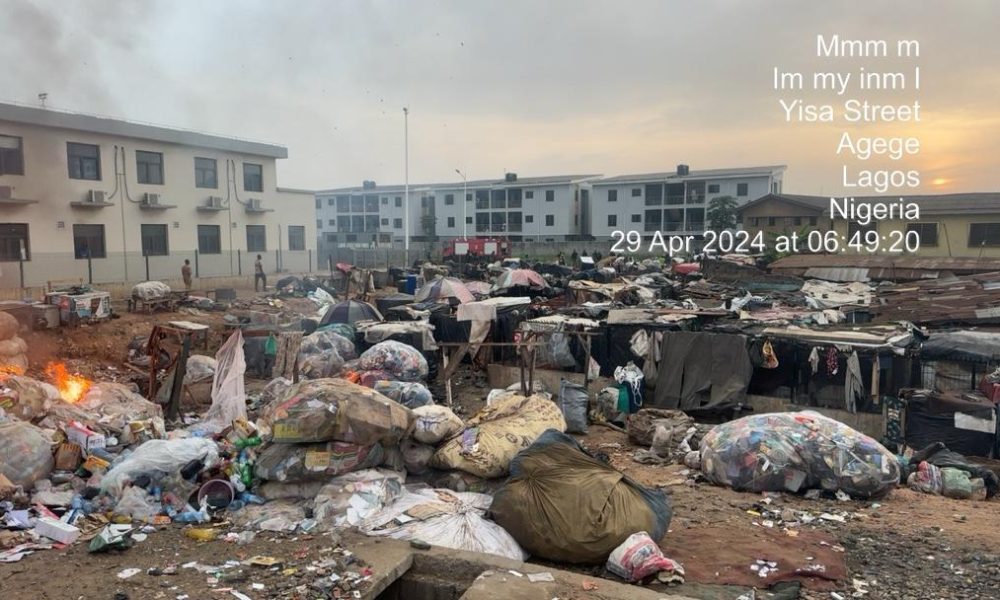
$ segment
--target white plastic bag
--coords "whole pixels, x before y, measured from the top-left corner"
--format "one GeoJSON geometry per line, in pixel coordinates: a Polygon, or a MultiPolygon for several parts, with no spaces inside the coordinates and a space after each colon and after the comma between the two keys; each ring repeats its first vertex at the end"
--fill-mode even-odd
{"type": "Polygon", "coordinates": [[[202,460],[208,468],[218,462],[218,449],[216,443],[210,439],[202,438],[181,438],[169,440],[151,440],[141,445],[131,454],[110,469],[101,482],[101,490],[116,497],[120,496],[126,482],[142,474],[147,474],[153,477],[161,477],[175,474],[188,463],[195,460],[202,460]]]}
{"type": "Polygon", "coordinates": [[[171,288],[165,283],[158,281],[147,281],[136,284],[132,290],[132,296],[145,301],[159,299],[167,297],[171,292],[171,288]]]}
{"type": "Polygon", "coordinates": [[[162,506],[142,488],[137,486],[132,486],[125,488],[114,509],[115,514],[128,516],[135,520],[148,520],[162,512],[162,506]]]}
{"type": "Polygon", "coordinates": [[[199,382],[208,379],[213,378],[217,367],[217,360],[213,357],[201,355],[193,355],[188,358],[186,365],[186,370],[183,382],[186,385],[199,382]]]}
{"type": "Polygon", "coordinates": [[[246,419],[246,399],[244,383],[246,364],[243,346],[244,342],[241,331],[237,329],[216,353],[217,367],[214,374],[212,389],[212,404],[199,427],[208,427],[220,431],[238,419],[246,419]]]}
{"type": "Polygon", "coordinates": [[[314,517],[322,530],[345,526],[357,526],[365,520],[396,500],[402,492],[406,474],[383,469],[367,469],[339,476],[333,479],[315,494],[314,517]]]}
{"type": "Polygon", "coordinates": [[[413,410],[415,421],[412,436],[419,442],[427,444],[436,444],[461,432],[464,428],[464,422],[448,408],[444,406],[434,405],[420,406],[413,410]]]}
{"type": "Polygon", "coordinates": [[[484,518],[485,511],[493,500],[489,495],[466,492],[460,493],[442,489],[423,488],[417,491],[405,489],[402,496],[394,503],[363,522],[359,527],[361,531],[370,536],[384,536],[404,540],[420,540],[430,544],[454,549],[493,554],[520,561],[526,560],[528,556],[508,532],[495,523],[484,518]],[[396,519],[418,507],[413,514],[432,514],[423,520],[407,515],[411,520],[398,526],[396,519]]]}

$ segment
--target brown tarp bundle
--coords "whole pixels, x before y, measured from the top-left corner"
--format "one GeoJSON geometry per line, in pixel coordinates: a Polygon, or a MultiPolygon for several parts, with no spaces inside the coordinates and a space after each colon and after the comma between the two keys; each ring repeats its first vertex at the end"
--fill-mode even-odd
{"type": "Polygon", "coordinates": [[[635,532],[646,531],[657,542],[666,534],[670,518],[670,507],[663,491],[645,489],[609,465],[589,456],[572,437],[555,430],[548,430],[530,447],[519,453],[510,465],[511,479],[495,494],[489,513],[495,522],[508,531],[523,548],[535,556],[552,561],[582,564],[602,564],[612,551],[635,532]]]}
{"type": "Polygon", "coordinates": [[[687,409],[744,401],[753,370],[747,349],[745,337],[741,335],[682,331],[668,332],[663,334],[660,363],[652,405],[658,408],[687,409]]]}

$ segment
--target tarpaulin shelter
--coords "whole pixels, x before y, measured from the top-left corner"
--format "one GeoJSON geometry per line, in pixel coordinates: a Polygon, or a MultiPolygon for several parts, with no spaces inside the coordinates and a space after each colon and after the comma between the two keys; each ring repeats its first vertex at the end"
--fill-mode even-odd
{"type": "Polygon", "coordinates": [[[532,290],[541,290],[547,288],[548,284],[540,274],[535,271],[528,269],[510,269],[503,272],[497,277],[493,287],[493,292],[503,292],[514,289],[521,288],[532,290]]]}
{"type": "Polygon", "coordinates": [[[951,450],[967,456],[994,456],[998,447],[997,424],[997,405],[984,399],[976,400],[970,396],[956,392],[944,393],[927,390],[903,390],[900,396],[906,400],[904,440],[908,446],[919,449],[936,442],[942,442],[951,450]]]}
{"type": "Polygon", "coordinates": [[[383,320],[382,316],[376,308],[365,302],[351,299],[341,302],[332,306],[328,309],[320,323],[320,327],[334,323],[352,323],[363,320],[375,320],[379,321],[383,320]]]}
{"type": "Polygon", "coordinates": [[[453,303],[460,303],[473,302],[475,298],[471,291],[467,288],[465,284],[457,278],[438,276],[424,285],[415,293],[414,298],[417,302],[421,302],[431,300],[446,300],[453,303]]]}

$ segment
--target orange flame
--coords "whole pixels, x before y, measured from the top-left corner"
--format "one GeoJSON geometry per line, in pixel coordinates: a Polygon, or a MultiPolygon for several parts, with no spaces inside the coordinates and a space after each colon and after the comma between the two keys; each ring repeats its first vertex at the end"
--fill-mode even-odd
{"type": "Polygon", "coordinates": [[[16,376],[24,375],[26,370],[18,365],[5,364],[7,365],[0,365],[0,380],[8,377],[18,375],[16,376]]]}
{"type": "Polygon", "coordinates": [[[92,382],[86,378],[78,374],[68,374],[65,364],[53,362],[48,364],[45,369],[46,374],[59,391],[61,398],[68,403],[78,403],[91,387],[92,382]]]}

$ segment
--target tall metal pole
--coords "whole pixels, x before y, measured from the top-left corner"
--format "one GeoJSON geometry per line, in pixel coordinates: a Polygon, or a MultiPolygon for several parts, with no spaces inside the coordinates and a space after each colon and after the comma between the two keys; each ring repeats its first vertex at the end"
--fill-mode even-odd
{"type": "Polygon", "coordinates": [[[462,200],[463,210],[463,239],[467,239],[467,208],[468,204],[467,181],[467,176],[458,169],[455,169],[456,173],[460,175],[463,180],[463,196],[462,200]]]}
{"type": "Polygon", "coordinates": [[[409,256],[410,234],[409,217],[410,207],[409,196],[408,173],[408,107],[403,107],[404,117],[404,167],[405,171],[404,178],[404,245],[406,260],[406,265],[410,265],[409,256]]]}

